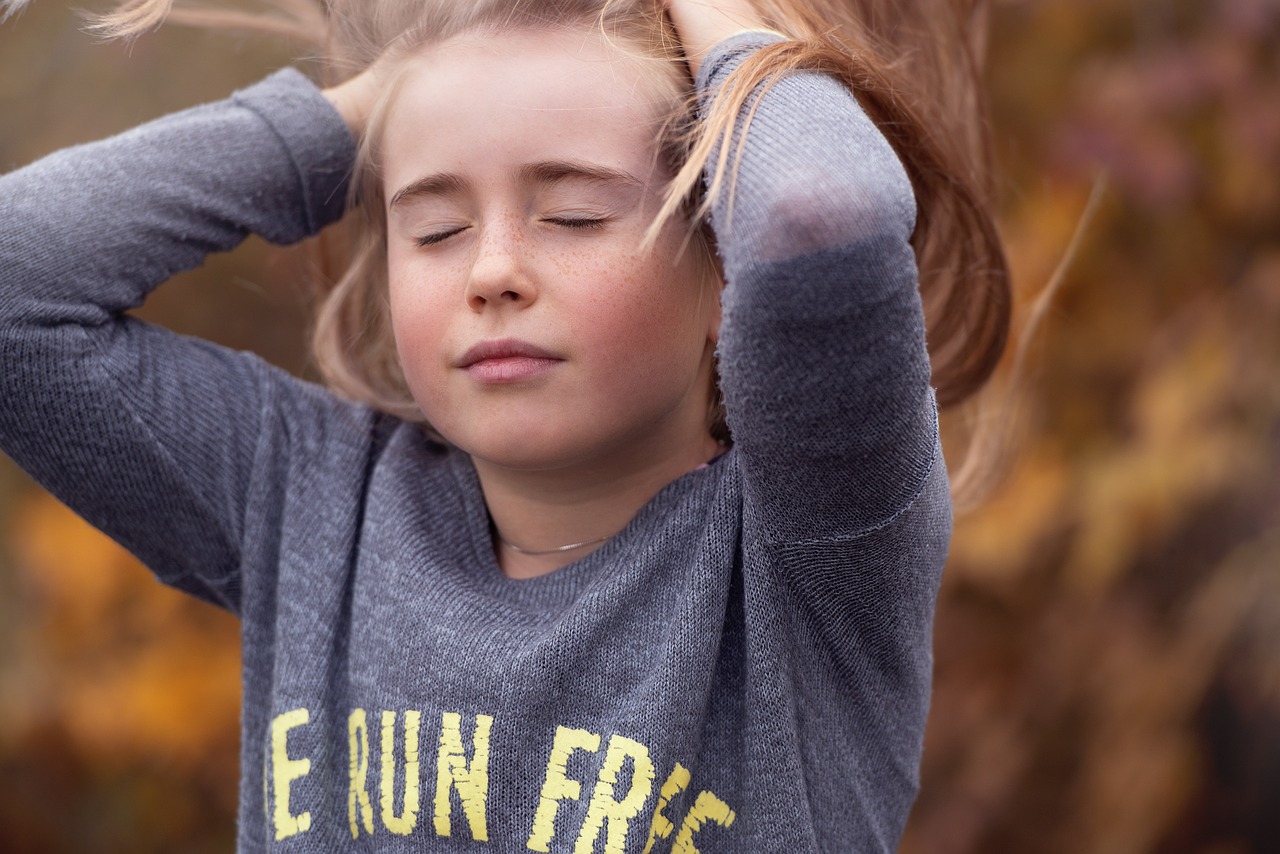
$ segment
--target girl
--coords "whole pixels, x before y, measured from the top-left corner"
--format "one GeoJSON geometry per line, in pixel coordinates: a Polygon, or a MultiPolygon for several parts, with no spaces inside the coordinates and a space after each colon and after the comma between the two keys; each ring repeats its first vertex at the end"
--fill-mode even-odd
{"type": "MultiPolygon", "coordinates": [[[[0,350],[4,361],[0,439],[12,458],[173,585],[234,611],[242,619],[245,671],[239,850],[731,852],[892,851],[914,798],[929,689],[932,607],[950,533],[949,485],[941,456],[916,268],[923,266],[940,398],[956,401],[981,383],[1002,347],[1008,307],[999,248],[973,185],[981,135],[963,127],[948,152],[933,141],[879,58],[873,6],[829,8],[828,24],[781,5],[689,0],[334,0],[321,24],[335,64],[364,70],[323,92],[289,69],[217,103],[47,158],[0,181],[0,350]],[[349,205],[360,221],[352,265],[319,312],[319,359],[344,400],[246,356],[176,336],[125,315],[154,285],[255,233],[289,244],[338,219],[349,205]]],[[[133,2],[106,27],[127,35],[162,19],[168,3],[133,2]]]]}

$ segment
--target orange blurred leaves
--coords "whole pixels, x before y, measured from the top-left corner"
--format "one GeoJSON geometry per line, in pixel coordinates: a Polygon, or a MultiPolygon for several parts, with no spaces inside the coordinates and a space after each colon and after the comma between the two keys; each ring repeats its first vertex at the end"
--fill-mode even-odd
{"type": "Polygon", "coordinates": [[[210,744],[234,748],[240,694],[238,625],[234,617],[164,587],[123,550],[46,494],[34,493],[20,506],[12,525],[11,541],[19,587],[29,604],[15,634],[23,649],[21,672],[8,677],[14,683],[0,712],[9,718],[3,732],[20,741],[26,731],[53,726],[65,733],[70,749],[93,755],[151,758],[189,768],[205,760],[210,744]]]}

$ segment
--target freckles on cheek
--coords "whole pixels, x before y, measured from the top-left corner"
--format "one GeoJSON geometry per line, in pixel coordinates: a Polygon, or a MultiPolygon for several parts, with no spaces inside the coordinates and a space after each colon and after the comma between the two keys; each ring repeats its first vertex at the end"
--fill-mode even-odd
{"type": "Polygon", "coordinates": [[[633,339],[643,334],[643,330],[654,322],[655,312],[660,310],[659,301],[655,299],[651,289],[644,287],[643,277],[631,268],[601,270],[596,279],[597,284],[588,297],[593,332],[596,337],[620,343],[633,339]]]}
{"type": "Polygon", "coordinates": [[[623,328],[635,331],[648,330],[650,334],[665,337],[677,336],[695,324],[698,311],[697,293],[678,277],[668,264],[650,259],[637,259],[635,263],[617,278],[619,294],[619,320],[623,328]]]}
{"type": "Polygon", "coordinates": [[[406,379],[414,386],[415,397],[420,395],[419,382],[429,374],[438,356],[438,344],[441,339],[442,330],[436,327],[440,312],[434,311],[423,296],[393,283],[390,292],[390,304],[391,324],[397,350],[406,379]]]}
{"type": "Polygon", "coordinates": [[[700,356],[702,344],[693,340],[697,311],[694,301],[676,289],[684,284],[671,275],[665,264],[645,263],[638,259],[632,263],[601,272],[600,286],[590,297],[590,315],[584,331],[598,345],[597,353],[608,354],[606,378],[621,385],[656,382],[666,383],[683,374],[700,356]]]}

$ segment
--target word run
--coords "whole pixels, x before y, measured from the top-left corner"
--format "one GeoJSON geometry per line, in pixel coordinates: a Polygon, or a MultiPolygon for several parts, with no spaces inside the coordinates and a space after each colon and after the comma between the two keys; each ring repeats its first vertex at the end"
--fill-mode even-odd
{"type": "MultiPolygon", "coordinates": [[[[537,805],[531,818],[527,850],[550,853],[558,809],[564,801],[580,801],[585,794],[584,782],[568,777],[569,758],[577,751],[604,755],[590,791],[588,807],[573,848],[574,854],[591,854],[603,834],[605,854],[622,854],[630,832],[648,822],[644,854],[651,852],[658,841],[673,837],[672,854],[697,854],[694,838],[708,822],[727,828],[735,821],[735,812],[711,791],[700,791],[678,825],[665,813],[672,800],[688,788],[692,774],[678,762],[658,789],[656,805],[648,816],[640,815],[654,790],[655,768],[646,745],[614,733],[605,740],[597,733],[561,726],[555,732],[537,805]],[[629,781],[620,779],[628,759],[632,769],[629,781]]],[[[423,715],[418,710],[384,711],[373,721],[364,708],[351,711],[347,725],[349,749],[348,822],[353,839],[375,832],[375,817],[385,832],[407,836],[416,830],[422,808],[420,734],[423,715]],[[370,739],[380,738],[380,767],[370,769],[370,739]],[[375,803],[370,786],[370,776],[378,777],[378,798],[375,803]],[[397,799],[396,778],[403,780],[403,795],[397,799]]],[[[491,715],[477,714],[469,727],[471,750],[467,755],[461,714],[447,711],[441,715],[431,820],[435,835],[448,838],[454,831],[451,795],[456,792],[472,840],[488,841],[488,809],[491,715]]],[[[311,716],[306,708],[298,708],[273,718],[265,781],[274,797],[267,810],[278,841],[310,831],[313,822],[310,811],[292,812],[290,787],[311,773],[311,759],[289,755],[289,732],[308,725],[311,716]]]]}

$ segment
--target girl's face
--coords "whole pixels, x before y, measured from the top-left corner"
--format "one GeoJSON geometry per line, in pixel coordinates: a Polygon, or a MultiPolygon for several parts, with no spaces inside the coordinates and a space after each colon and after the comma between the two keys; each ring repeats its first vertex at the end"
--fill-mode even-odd
{"type": "Polygon", "coordinates": [[[387,205],[389,297],[397,348],[409,387],[432,427],[463,450],[488,463],[529,470],[605,464],[649,448],[706,447],[712,349],[719,325],[719,286],[694,251],[679,252],[688,223],[668,222],[651,252],[638,249],[670,175],[658,155],[657,130],[671,99],[660,97],[653,70],[589,30],[457,38],[412,59],[382,132],[382,179],[387,205]]]}

